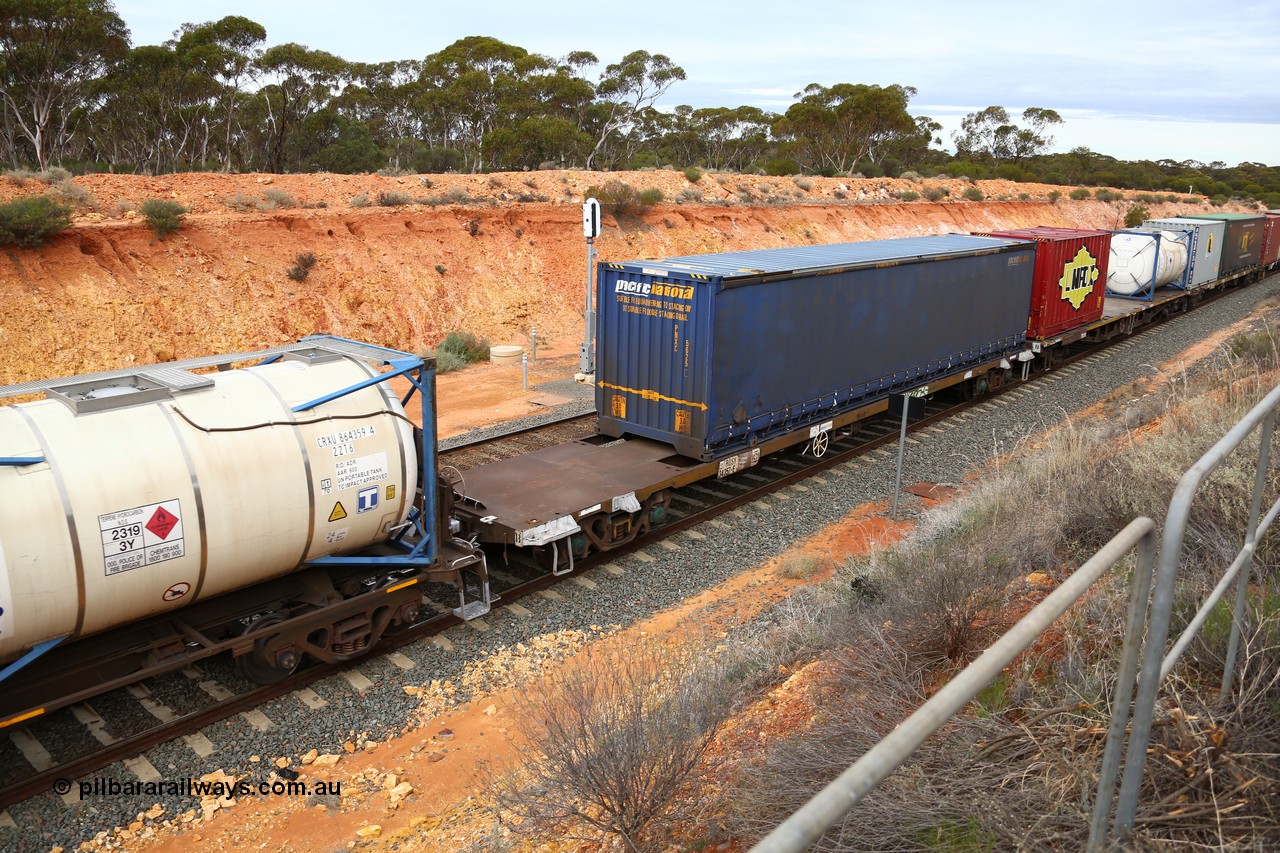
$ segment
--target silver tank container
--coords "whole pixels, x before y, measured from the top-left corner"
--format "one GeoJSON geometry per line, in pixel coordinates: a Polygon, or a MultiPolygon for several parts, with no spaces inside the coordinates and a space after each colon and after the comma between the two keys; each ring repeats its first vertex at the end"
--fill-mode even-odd
{"type": "Polygon", "coordinates": [[[86,636],[290,572],[314,557],[353,552],[387,538],[407,517],[416,487],[418,459],[412,429],[397,398],[382,382],[297,414],[290,409],[372,377],[374,369],[362,361],[336,356],[289,356],[275,363],[205,375],[185,373],[180,386],[139,379],[92,387],[63,386],[45,400],[0,408],[0,457],[40,457],[40,464],[0,467],[0,664],[45,640],[86,636]]]}

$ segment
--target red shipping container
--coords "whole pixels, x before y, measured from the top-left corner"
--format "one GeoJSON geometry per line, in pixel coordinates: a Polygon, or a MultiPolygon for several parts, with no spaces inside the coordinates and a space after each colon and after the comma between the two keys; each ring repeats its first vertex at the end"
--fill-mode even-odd
{"type": "Polygon", "coordinates": [[[1035,241],[1037,245],[1033,287],[1028,326],[1028,339],[1043,341],[1100,319],[1102,315],[1110,252],[1111,232],[1051,227],[1042,227],[984,232],[984,236],[1035,241]]]}
{"type": "Polygon", "coordinates": [[[1265,218],[1265,227],[1261,263],[1264,267],[1268,267],[1280,261],[1280,212],[1267,211],[1265,218]]]}

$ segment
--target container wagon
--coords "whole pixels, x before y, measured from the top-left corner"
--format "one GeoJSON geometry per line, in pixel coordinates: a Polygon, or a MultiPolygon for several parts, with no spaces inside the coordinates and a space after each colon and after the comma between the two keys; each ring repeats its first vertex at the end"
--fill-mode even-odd
{"type": "Polygon", "coordinates": [[[772,437],[813,425],[863,404],[1019,351],[1025,342],[1035,256],[1034,242],[962,235],[949,235],[600,264],[598,279],[598,353],[596,400],[601,434],[643,436],[670,445],[681,455],[703,461],[742,452],[772,437]]]}

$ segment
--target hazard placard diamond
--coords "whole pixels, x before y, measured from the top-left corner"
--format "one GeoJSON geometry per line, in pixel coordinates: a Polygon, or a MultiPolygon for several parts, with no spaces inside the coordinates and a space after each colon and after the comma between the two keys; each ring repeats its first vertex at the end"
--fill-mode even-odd
{"type": "Polygon", "coordinates": [[[180,521],[177,516],[167,511],[162,507],[157,508],[144,527],[163,541],[169,534],[180,521]]]}

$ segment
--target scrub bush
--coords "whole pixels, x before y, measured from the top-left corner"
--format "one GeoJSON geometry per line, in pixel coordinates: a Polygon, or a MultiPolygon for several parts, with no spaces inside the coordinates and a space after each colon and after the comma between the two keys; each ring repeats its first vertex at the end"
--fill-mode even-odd
{"type": "Polygon", "coordinates": [[[413,198],[406,193],[395,191],[388,191],[378,193],[377,203],[381,206],[401,206],[413,203],[413,198]]]}
{"type": "Polygon", "coordinates": [[[48,195],[31,198],[21,198],[0,206],[0,245],[9,244],[30,248],[41,246],[45,238],[61,232],[70,226],[70,209],[48,195]]]}
{"type": "Polygon", "coordinates": [[[292,280],[299,282],[303,281],[308,277],[310,270],[315,264],[317,260],[316,256],[310,252],[306,252],[296,256],[295,261],[295,265],[287,272],[287,276],[292,280]]]}
{"type": "Polygon", "coordinates": [[[655,188],[641,192],[632,186],[620,180],[612,180],[600,186],[592,186],[587,189],[586,196],[596,198],[604,212],[615,216],[634,217],[641,215],[650,207],[663,200],[662,191],[655,188]]]}
{"type": "Polygon", "coordinates": [[[141,204],[140,211],[148,225],[158,238],[162,238],[182,228],[182,217],[188,212],[187,208],[177,202],[163,199],[148,199],[141,204]]]}
{"type": "MultiPolygon", "coordinates": [[[[437,363],[437,373],[442,374],[463,368],[469,364],[486,360],[489,356],[490,342],[469,332],[450,331],[433,351],[429,351],[426,355],[435,358],[437,363]]],[[[443,267],[437,266],[437,270],[441,271],[443,267]]]]}

